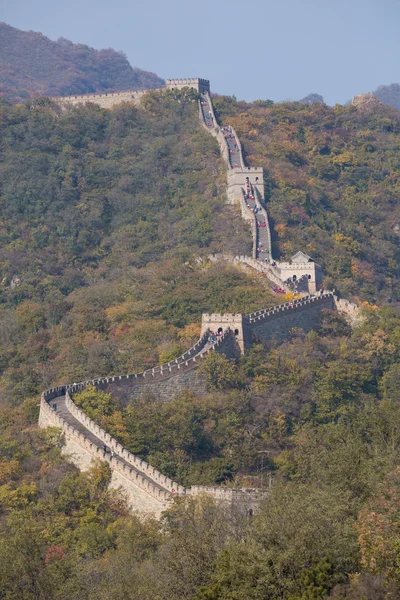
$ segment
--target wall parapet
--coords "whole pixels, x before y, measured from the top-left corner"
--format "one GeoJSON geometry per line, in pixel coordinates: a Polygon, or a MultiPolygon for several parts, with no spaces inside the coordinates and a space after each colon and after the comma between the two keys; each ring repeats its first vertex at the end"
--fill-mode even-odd
{"type": "MultiPolygon", "coordinates": [[[[52,100],[56,102],[66,102],[75,100],[88,101],[95,100],[101,98],[120,98],[129,95],[133,97],[141,97],[150,90],[127,90],[125,91],[115,92],[111,92],[93,93],[76,95],[51,97],[51,101],[52,100]]],[[[159,87],[154,89],[160,89],[159,87]]]]}
{"type": "Polygon", "coordinates": [[[249,324],[259,323],[260,321],[264,321],[268,319],[274,319],[287,313],[292,313],[310,308],[312,306],[323,305],[332,308],[334,307],[334,296],[330,291],[323,294],[306,296],[300,299],[295,299],[292,301],[263,310],[248,314],[246,316],[249,320],[249,324]]]}
{"type": "Polygon", "coordinates": [[[68,437],[73,439],[77,443],[92,456],[108,462],[112,468],[118,472],[138,487],[160,502],[164,503],[171,499],[171,494],[166,490],[152,482],[151,480],[140,476],[139,472],[125,468],[116,458],[104,453],[102,448],[93,443],[90,439],[70,425],[60,416],[56,412],[49,404],[51,400],[58,397],[64,386],[57,387],[41,395],[39,426],[43,427],[48,425],[48,421],[55,427],[60,428],[68,437]]]}
{"type": "MultiPolygon", "coordinates": [[[[50,425],[61,428],[69,439],[73,440],[92,457],[101,459],[109,463],[112,470],[118,473],[166,507],[175,495],[182,495],[187,494],[194,495],[201,493],[194,488],[188,489],[164,475],[145,461],[131,453],[114,438],[91,419],[74,403],[70,393],[82,390],[89,384],[98,385],[102,383],[104,379],[95,379],[88,381],[67,385],[57,386],[42,393],[40,407],[39,426],[44,427],[50,425]],[[99,443],[79,431],[57,413],[57,404],[51,406],[51,402],[56,399],[65,396],[65,407],[70,415],[83,427],[85,431],[95,436],[99,443]],[[104,452],[102,445],[106,445],[114,454],[104,452]]],[[[229,327],[206,352],[214,351],[231,339],[233,334],[229,327]]],[[[218,487],[209,487],[214,498],[222,498],[218,487]]],[[[242,315],[227,315],[224,320],[229,324],[242,315]]],[[[201,343],[193,347],[201,347],[201,343]]],[[[208,333],[202,337],[208,337],[208,333]]]]}
{"type": "Polygon", "coordinates": [[[100,427],[83,412],[72,400],[68,388],[66,391],[66,405],[69,411],[86,429],[92,433],[111,449],[116,453],[116,461],[120,456],[136,470],[139,474],[143,474],[160,487],[158,488],[171,493],[184,493],[185,488],[176,482],[167,477],[143,460],[128,451],[114,438],[100,427]]]}

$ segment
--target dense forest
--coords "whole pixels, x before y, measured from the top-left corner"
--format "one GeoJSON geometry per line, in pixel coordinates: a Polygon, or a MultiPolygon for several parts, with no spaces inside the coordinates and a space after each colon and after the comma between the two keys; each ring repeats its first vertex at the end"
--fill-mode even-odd
{"type": "Polygon", "coordinates": [[[22,31],[0,22],[0,97],[19,103],[31,97],[65,95],[112,91],[159,88],[163,86],[163,81],[153,73],[132,67],[124,54],[111,49],[96,50],[84,44],[75,44],[64,38],[60,38],[55,42],[38,32],[22,31]]]}
{"type": "Polygon", "coordinates": [[[263,164],[266,170],[267,203],[272,216],[275,255],[284,257],[301,248],[323,263],[325,284],[361,301],[363,319],[354,329],[337,313],[325,310],[314,333],[293,330],[286,344],[255,345],[237,362],[212,354],[201,365],[209,387],[206,397],[183,391],[167,404],[152,396],[123,407],[110,395],[89,388],[74,397],[77,403],[132,451],[183,483],[272,487],[259,512],[251,518],[205,497],[178,500],[159,522],[129,514],[123,493],[107,489],[111,474],[106,464],[96,461],[88,472],[81,473],[61,454],[62,438],[58,429],[38,430],[38,394],[48,386],[98,376],[139,371],[174,358],[197,339],[202,311],[247,312],[280,302],[262,278],[206,258],[213,252],[250,253],[250,231],[235,208],[225,206],[225,171],[215,140],[199,126],[196,94],[149,92],[139,108],[124,103],[109,112],[91,104],[62,111],[43,97],[17,106],[4,101],[0,105],[0,511],[0,597],[10,600],[171,600],[319,600],[397,600],[400,596],[399,546],[400,482],[400,392],[400,322],[397,275],[397,200],[399,120],[397,112],[383,107],[370,115],[348,107],[329,108],[322,104],[244,104],[223,96],[214,101],[220,119],[238,129],[249,164],[263,164]]]}

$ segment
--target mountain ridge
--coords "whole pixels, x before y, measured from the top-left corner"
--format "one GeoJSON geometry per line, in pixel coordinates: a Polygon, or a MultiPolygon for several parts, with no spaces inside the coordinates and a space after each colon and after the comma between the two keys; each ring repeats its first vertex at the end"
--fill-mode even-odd
{"type": "Polygon", "coordinates": [[[83,44],[75,44],[63,37],[54,42],[39,32],[22,31],[0,21],[0,97],[13,102],[20,102],[32,97],[44,95],[52,96],[98,92],[147,89],[163,87],[164,81],[155,74],[131,66],[125,55],[110,48],[97,50],[83,44]]]}

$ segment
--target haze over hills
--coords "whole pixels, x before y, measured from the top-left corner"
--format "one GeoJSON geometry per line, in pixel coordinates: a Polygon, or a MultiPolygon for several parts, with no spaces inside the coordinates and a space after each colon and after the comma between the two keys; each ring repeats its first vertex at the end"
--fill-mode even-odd
{"type": "MultiPolygon", "coordinates": [[[[154,73],[131,66],[123,52],[118,52],[111,48],[97,50],[85,44],[76,44],[62,37],[54,42],[39,32],[20,30],[0,21],[0,97],[15,102],[20,102],[32,97],[43,95],[53,96],[92,93],[97,92],[150,89],[163,87],[164,81],[154,73]]],[[[373,93],[381,102],[400,109],[400,84],[380,85],[373,93]]],[[[307,104],[324,102],[323,95],[311,93],[298,101],[307,104]]]]}
{"type": "Polygon", "coordinates": [[[5,23],[0,23],[0,97],[13,101],[23,101],[30,97],[45,95],[53,96],[108,91],[158,88],[163,85],[163,80],[153,73],[132,67],[124,55],[110,48],[106,49],[96,50],[84,44],[75,44],[63,38],[53,41],[38,32],[18,30],[5,23]]]}
{"type": "Polygon", "coordinates": [[[400,84],[396,83],[393,83],[389,85],[380,85],[376,90],[372,92],[383,104],[387,104],[396,107],[394,108],[400,109],[400,84]]]}

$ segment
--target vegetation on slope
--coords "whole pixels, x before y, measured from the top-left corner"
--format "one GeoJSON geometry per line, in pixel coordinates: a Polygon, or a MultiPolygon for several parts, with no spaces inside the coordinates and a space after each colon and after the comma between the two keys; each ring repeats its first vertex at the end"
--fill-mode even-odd
{"type": "Polygon", "coordinates": [[[203,311],[248,311],[274,301],[266,288],[236,269],[212,266],[205,259],[210,251],[247,251],[250,243],[249,230],[240,217],[224,207],[224,176],[215,141],[199,127],[196,102],[168,93],[162,96],[148,94],[142,109],[123,105],[110,112],[93,105],[59,113],[57,107],[38,101],[18,107],[3,103],[0,107],[1,135],[0,200],[2,218],[0,226],[0,278],[1,398],[7,402],[18,402],[54,384],[116,373],[138,372],[179,355],[198,338],[200,316],[203,311]]]}
{"type": "Polygon", "coordinates": [[[23,101],[30,97],[67,95],[100,92],[157,88],[162,87],[163,81],[154,74],[137,68],[132,68],[124,54],[111,49],[96,50],[84,44],[75,44],[61,37],[55,43],[41,33],[30,31],[26,32],[14,28],[4,23],[0,23],[0,97],[13,101],[23,101]]]}
{"type": "Polygon", "coordinates": [[[215,106],[219,119],[234,126],[241,140],[248,164],[252,166],[261,165],[265,168],[266,197],[273,224],[273,250],[277,258],[288,258],[301,248],[322,265],[326,287],[338,289],[345,297],[355,296],[371,301],[398,301],[400,297],[399,276],[400,192],[399,172],[400,114],[397,110],[383,106],[372,113],[341,106],[331,108],[323,104],[313,104],[256,102],[248,104],[225,97],[215,98],[215,106]]]}
{"type": "Polygon", "coordinates": [[[183,475],[205,484],[213,474],[229,483],[228,459],[232,465],[253,463],[253,475],[237,482],[256,484],[273,476],[272,488],[259,513],[250,518],[205,498],[178,500],[163,520],[158,523],[129,516],[122,496],[105,491],[111,474],[103,463],[96,463],[87,474],[80,474],[60,456],[59,430],[36,431],[35,401],[25,401],[20,408],[1,408],[0,453],[0,509],[3,517],[0,532],[0,587],[7,598],[46,599],[113,598],[117,600],[177,599],[208,600],[314,599],[397,600],[400,596],[398,562],[399,466],[400,438],[397,425],[400,415],[399,392],[400,318],[396,310],[365,307],[365,322],[352,333],[345,322],[337,315],[326,312],[319,333],[298,334],[290,341],[268,352],[257,345],[237,366],[251,386],[245,393],[239,377],[223,383],[204,400],[185,394],[166,406],[149,400],[131,408],[124,433],[116,409],[107,397],[93,404],[96,392],[87,391],[80,399],[88,414],[113,424],[137,450],[153,449],[152,458],[168,470],[177,458],[183,475]],[[201,465],[197,459],[209,450],[215,458],[201,465]]]}
{"type": "MultiPolygon", "coordinates": [[[[37,431],[37,393],[54,383],[143,369],[172,358],[196,340],[201,311],[246,312],[276,301],[260,281],[232,268],[210,265],[205,256],[213,251],[245,251],[250,235],[241,218],[224,205],[225,174],[215,142],[199,127],[196,103],[180,94],[148,94],[141,109],[124,104],[109,112],[92,105],[63,112],[43,100],[20,106],[0,105],[1,148],[0,309],[0,591],[9,600],[110,600],[184,599],[193,600],[306,600],[327,598],[365,600],[400,599],[398,548],[400,438],[398,432],[399,409],[400,319],[397,309],[364,305],[365,320],[354,332],[338,314],[325,312],[316,332],[293,331],[290,341],[279,346],[257,344],[236,364],[214,355],[203,364],[210,391],[204,399],[185,392],[167,405],[149,397],[127,407],[120,407],[112,397],[89,389],[75,398],[80,405],[133,451],[186,484],[265,485],[272,478],[271,493],[252,520],[206,498],[179,500],[160,523],[129,516],[123,496],[106,491],[111,472],[99,462],[86,474],[79,474],[61,455],[59,430],[37,431]]],[[[363,297],[384,297],[390,283],[396,301],[395,267],[391,276],[384,252],[397,257],[392,238],[386,239],[397,210],[395,191],[397,123],[394,112],[360,116],[348,109],[298,105],[245,106],[221,98],[216,103],[242,133],[248,160],[269,165],[269,199],[275,222],[277,251],[284,255],[304,246],[303,235],[341,290],[349,290],[363,297]],[[333,182],[315,174],[315,190],[325,190],[321,205],[308,186],[300,193],[315,158],[333,161],[345,151],[308,156],[309,165],[296,165],[281,150],[289,146],[281,131],[295,128],[300,158],[317,136],[317,123],[327,136],[327,121],[337,119],[351,153],[357,154],[357,165],[341,165],[333,182]],[[357,195],[351,212],[344,200],[348,176],[357,190],[365,185],[357,136],[368,127],[375,137],[367,164],[372,179],[378,177],[377,162],[392,171],[381,180],[382,202],[368,201],[372,217],[357,195]],[[386,275],[382,287],[357,277],[352,284],[335,265],[352,261],[353,246],[332,238],[332,222],[345,229],[350,222],[358,233],[364,218],[371,237],[351,238],[361,245],[357,257],[386,275]],[[259,144],[246,126],[261,111],[259,128],[271,144],[259,144]],[[290,120],[299,115],[304,132],[290,120]],[[289,173],[305,179],[286,181],[289,173]]],[[[350,231],[338,229],[335,235],[350,236],[350,231]]],[[[334,121],[335,145],[341,140],[334,121]]]]}

